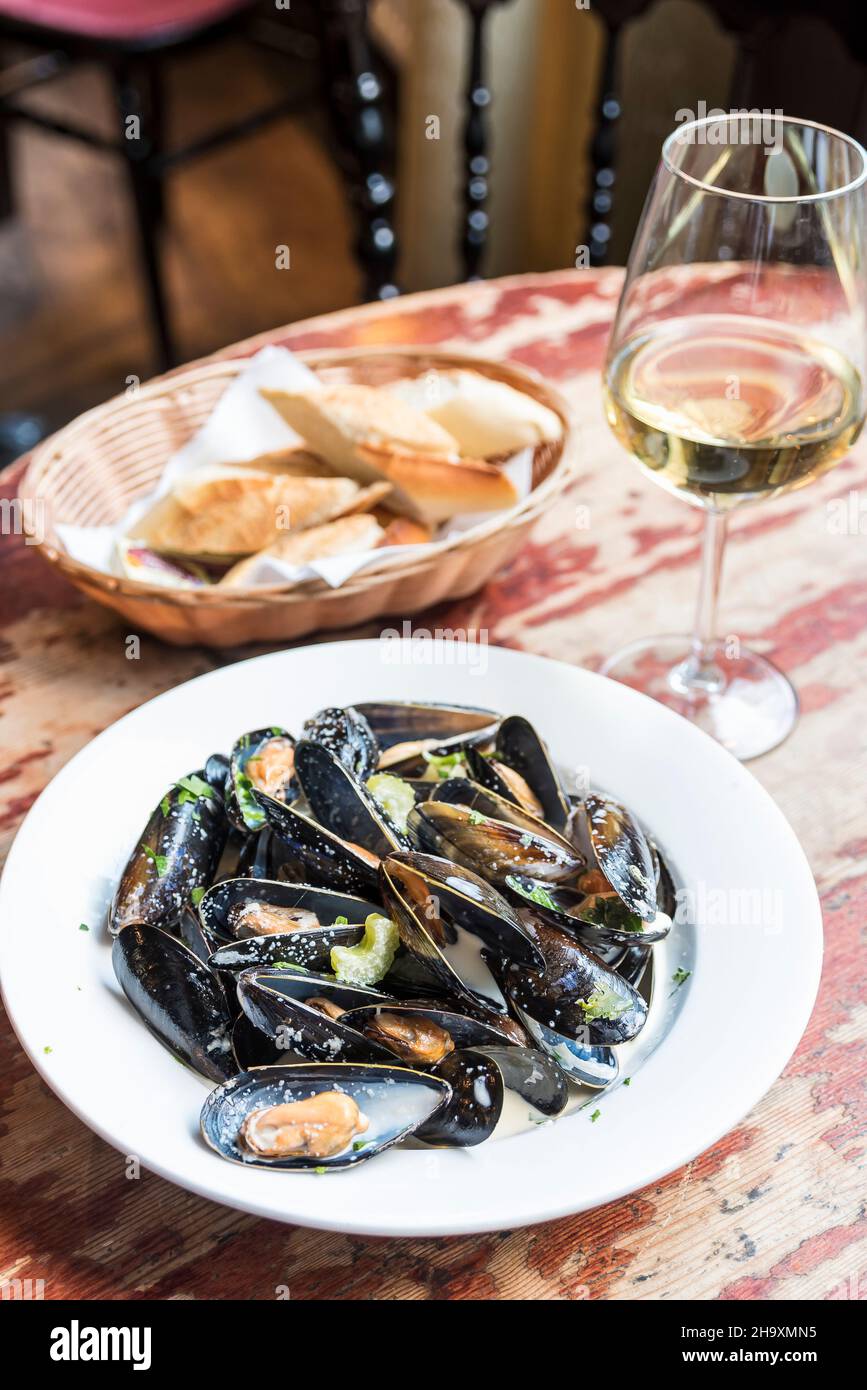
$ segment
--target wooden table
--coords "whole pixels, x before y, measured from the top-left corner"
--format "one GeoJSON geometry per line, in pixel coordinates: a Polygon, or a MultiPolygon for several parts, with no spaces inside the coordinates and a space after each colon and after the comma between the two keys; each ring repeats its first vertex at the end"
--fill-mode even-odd
{"type": "MultiPolygon", "coordinates": [[[[293,1299],[819,1299],[867,1297],[867,1218],[864,1207],[867,980],[862,940],[867,909],[867,843],[864,681],[867,673],[867,490],[867,447],[862,446],[821,483],[745,514],[733,523],[722,621],[794,676],[804,710],[795,735],[752,768],[789,817],[809,856],[825,904],[826,962],[818,1005],[799,1050],[770,1094],[727,1138],[663,1182],[595,1212],[531,1229],[463,1239],[384,1241],[343,1237],[268,1223],[212,1205],[148,1174],[126,1181],[123,1158],[88,1131],[38,1080],[4,1020],[0,1037],[0,1091],[4,1134],[0,1155],[0,1278],[45,1279],[45,1298],[274,1298],[277,1285],[288,1285],[293,1299]],[[846,500],[849,520],[841,535],[833,500],[846,500]]],[[[510,358],[545,373],[572,397],[580,425],[583,468],[575,487],[537,527],[529,545],[483,594],[416,619],[416,625],[486,629],[490,641],[592,666],[616,645],[647,632],[689,629],[697,580],[698,520],[691,510],[643,479],[608,434],[601,413],[598,371],[622,276],[613,270],[537,275],[450,289],[308,321],[267,336],[295,347],[403,344],[441,345],[510,358]]],[[[246,654],[168,648],[145,636],[138,663],[126,660],[125,628],[52,575],[18,537],[2,538],[3,704],[0,819],[4,850],[34,798],[68,758],[109,722],[175,683],[246,654]]],[[[91,829],[70,806],[70,828],[85,855],[91,829]]],[[[12,496],[21,470],[15,465],[1,481],[12,496]]],[[[3,930],[29,931],[30,923],[2,923],[3,930]]]]}

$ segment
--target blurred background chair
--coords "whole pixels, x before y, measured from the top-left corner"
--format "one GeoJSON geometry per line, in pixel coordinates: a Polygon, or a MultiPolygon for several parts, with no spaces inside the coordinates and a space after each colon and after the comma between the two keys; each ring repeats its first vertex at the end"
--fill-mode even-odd
{"type": "Polygon", "coordinates": [[[863,138],[867,129],[867,95],[859,3],[840,0],[594,0],[588,9],[569,0],[290,0],[163,0],[0,0],[0,328],[0,410],[19,413],[20,432],[8,444],[13,454],[31,442],[26,432],[54,426],[168,362],[193,358],[259,330],[367,300],[477,277],[624,260],[663,138],[684,112],[747,104],[824,120],[863,138]],[[147,288],[150,319],[142,315],[141,284],[147,288]]]}
{"type": "MultiPolygon", "coordinates": [[[[157,243],[165,211],[165,179],[181,166],[311,103],[311,83],[289,83],[279,97],[183,146],[172,145],[165,110],[165,66],[168,61],[236,34],[291,55],[298,31],[290,26],[290,6],[274,9],[286,21],[252,26],[256,0],[149,0],[144,7],[136,0],[0,0],[0,35],[35,50],[4,73],[0,93],[0,217],[15,212],[9,126],[15,120],[25,121],[58,136],[71,137],[101,151],[117,152],[124,160],[136,219],[141,265],[161,370],[177,361],[157,243]],[[18,100],[23,93],[67,71],[73,63],[98,63],[110,82],[116,110],[116,137],[107,139],[89,126],[28,108],[18,100]]],[[[364,269],[369,297],[397,292],[391,280],[396,244],[387,216],[394,189],[381,168],[385,147],[384,127],[377,108],[381,87],[372,71],[366,39],[366,7],[362,0],[326,0],[315,7],[320,35],[321,85],[346,169],[351,170],[362,228],[357,247],[364,269]]]]}

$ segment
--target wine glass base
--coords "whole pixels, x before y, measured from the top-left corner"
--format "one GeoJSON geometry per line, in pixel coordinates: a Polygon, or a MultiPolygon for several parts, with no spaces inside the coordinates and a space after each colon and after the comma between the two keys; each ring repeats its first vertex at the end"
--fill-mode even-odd
{"type": "Polygon", "coordinates": [[[798,696],[786,676],[764,657],[741,647],[735,656],[729,650],[731,643],[716,642],[712,652],[712,671],[705,671],[702,685],[686,689],[683,671],[693,649],[690,637],[666,636],[638,640],[614,653],[600,667],[600,672],[662,702],[707,732],[742,761],[755,758],[779,745],[793,729],[798,715],[798,696]]]}

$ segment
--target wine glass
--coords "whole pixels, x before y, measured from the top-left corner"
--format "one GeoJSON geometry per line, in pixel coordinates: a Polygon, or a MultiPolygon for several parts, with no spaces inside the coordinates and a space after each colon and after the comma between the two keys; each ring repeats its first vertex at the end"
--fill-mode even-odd
{"type": "Polygon", "coordinates": [[[686,123],[667,138],[635,238],[608,350],[604,379],[607,418],[616,435],[654,481],[706,512],[698,612],[692,637],[641,638],[607,659],[601,671],[677,708],[744,760],[765,752],[787,737],[797,717],[797,695],[786,677],[765,658],[742,647],[737,639],[717,640],[715,622],[727,521],[730,510],[805,485],[840,461],[858,436],[865,414],[867,153],[854,139],[819,124],[772,115],[726,114],[686,123]]]}

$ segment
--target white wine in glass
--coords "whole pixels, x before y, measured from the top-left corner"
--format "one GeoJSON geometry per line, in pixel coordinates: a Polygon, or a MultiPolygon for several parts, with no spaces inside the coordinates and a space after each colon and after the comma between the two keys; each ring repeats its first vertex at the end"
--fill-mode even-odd
{"type": "Polygon", "coordinates": [[[727,515],[733,508],[805,485],[841,460],[859,435],[865,413],[867,154],[848,136],[805,122],[773,117],[773,143],[741,117],[723,115],[685,126],[668,138],[635,241],[608,352],[604,383],[607,417],[618,438],[654,480],[708,513],[699,606],[693,637],[644,638],[606,660],[603,671],[670,704],[713,734],[741,758],[754,757],[781,742],[795,722],[798,700],[788,680],[767,660],[738,646],[734,651],[715,640],[715,621],[727,515]]]}

